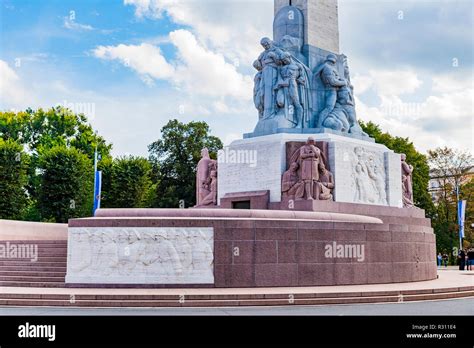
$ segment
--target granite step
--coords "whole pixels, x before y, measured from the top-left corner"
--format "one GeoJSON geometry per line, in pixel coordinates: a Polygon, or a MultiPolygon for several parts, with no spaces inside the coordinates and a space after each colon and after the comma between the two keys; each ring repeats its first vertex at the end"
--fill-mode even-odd
{"type": "MultiPolygon", "coordinates": [[[[186,299],[183,301],[177,298],[173,299],[151,297],[144,295],[136,299],[130,299],[123,295],[110,296],[103,296],[102,298],[94,299],[89,295],[69,295],[45,294],[38,298],[38,295],[22,294],[0,294],[0,305],[7,306],[57,306],[80,307],[211,307],[234,306],[271,306],[294,305],[316,305],[339,304],[382,303],[400,302],[400,296],[396,296],[392,295],[388,296],[381,295],[371,296],[349,296],[327,297],[309,297],[294,298],[290,302],[288,298],[264,298],[254,299],[243,296],[235,295],[211,299],[186,299]]],[[[426,300],[433,300],[468,297],[474,296],[474,289],[469,291],[447,292],[443,292],[426,294],[403,295],[403,302],[426,300]]]]}
{"type": "Polygon", "coordinates": [[[65,287],[64,278],[62,282],[58,281],[49,282],[33,281],[0,281],[0,287],[42,287],[40,288],[47,287],[65,287]]]}
{"type": "Polygon", "coordinates": [[[25,267],[32,266],[32,267],[37,266],[44,267],[42,266],[49,267],[55,267],[53,266],[62,267],[66,267],[67,263],[66,259],[58,261],[42,261],[32,262],[28,260],[23,261],[19,261],[17,258],[16,260],[4,261],[0,261],[0,266],[9,266],[13,267],[17,266],[21,266],[25,267]]]}
{"type": "Polygon", "coordinates": [[[32,272],[63,272],[65,275],[67,269],[66,265],[62,266],[44,266],[32,264],[31,265],[19,266],[0,266],[0,273],[3,272],[8,272],[12,271],[17,272],[25,272],[23,271],[32,272]]]}
{"type": "Polygon", "coordinates": [[[39,277],[37,276],[46,277],[62,277],[64,278],[66,274],[66,270],[55,271],[35,270],[25,270],[27,271],[11,270],[7,271],[0,269],[0,277],[20,276],[25,277],[39,277]]]}
{"type": "Polygon", "coordinates": [[[7,262],[12,261],[12,262],[16,261],[34,263],[41,261],[49,262],[60,261],[65,261],[67,260],[67,256],[39,256],[37,260],[38,261],[33,261],[29,258],[0,258],[1,261],[7,262]]]}
{"type": "Polygon", "coordinates": [[[1,239],[0,244],[7,244],[5,243],[14,244],[30,244],[45,245],[56,246],[60,247],[63,246],[67,246],[67,241],[65,240],[14,240],[2,240],[1,239]]]}
{"type": "Polygon", "coordinates": [[[64,282],[65,277],[63,275],[57,276],[47,276],[42,274],[38,274],[34,276],[20,275],[17,273],[14,275],[0,275],[0,281],[4,281],[35,282],[55,282],[57,281],[64,282]]]}

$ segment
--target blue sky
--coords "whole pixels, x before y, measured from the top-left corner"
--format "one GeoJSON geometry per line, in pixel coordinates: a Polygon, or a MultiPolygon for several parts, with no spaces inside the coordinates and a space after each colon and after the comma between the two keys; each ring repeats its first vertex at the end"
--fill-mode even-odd
{"type": "MultiPolygon", "coordinates": [[[[1,86],[0,109],[23,109],[29,106],[35,108],[62,104],[79,111],[84,110],[99,133],[114,144],[114,155],[134,154],[147,155],[147,145],[159,138],[159,130],[171,117],[182,121],[203,120],[209,123],[213,133],[228,143],[254,128],[257,116],[251,100],[253,75],[252,62],[260,52],[259,41],[262,36],[272,36],[273,0],[122,0],[43,1],[5,0],[0,3],[0,66],[1,86]]],[[[348,56],[357,100],[358,117],[366,121],[372,120],[395,135],[408,136],[421,151],[444,145],[471,150],[473,145],[473,2],[468,0],[440,1],[407,1],[339,0],[340,48],[348,56]]]]}

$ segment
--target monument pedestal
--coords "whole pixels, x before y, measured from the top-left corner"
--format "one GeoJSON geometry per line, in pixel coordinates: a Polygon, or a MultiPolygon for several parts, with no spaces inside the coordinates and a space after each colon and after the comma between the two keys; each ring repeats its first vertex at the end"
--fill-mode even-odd
{"type": "Polygon", "coordinates": [[[402,206],[400,155],[395,153],[383,145],[330,133],[309,134],[305,133],[279,133],[270,135],[237,140],[223,150],[218,159],[219,171],[218,200],[226,195],[241,192],[269,190],[269,203],[282,201],[282,175],[288,168],[287,157],[287,143],[294,142],[305,142],[309,135],[313,137],[317,143],[327,143],[326,163],[327,169],[333,173],[335,187],[333,193],[334,201],[398,207],[402,206]]]}
{"type": "Polygon", "coordinates": [[[67,274],[66,281],[69,287],[114,287],[119,286],[180,288],[185,287],[276,287],[369,284],[430,280],[436,278],[435,237],[429,219],[424,218],[424,211],[416,208],[398,208],[334,202],[314,202],[312,208],[320,211],[224,209],[98,209],[95,218],[71,219],[69,224],[67,274]]]}

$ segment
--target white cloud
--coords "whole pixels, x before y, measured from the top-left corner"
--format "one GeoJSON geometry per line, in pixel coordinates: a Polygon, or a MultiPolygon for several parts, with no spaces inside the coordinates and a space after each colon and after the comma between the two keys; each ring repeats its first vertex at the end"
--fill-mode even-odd
{"type": "Polygon", "coordinates": [[[198,43],[195,37],[190,31],[180,29],[170,33],[171,42],[177,47],[179,59],[182,64],[177,65],[175,78],[178,83],[184,85],[189,92],[196,93],[215,97],[230,96],[239,99],[243,99],[250,100],[252,88],[252,78],[238,73],[235,66],[226,62],[224,56],[206,49],[198,43]]]}
{"type": "Polygon", "coordinates": [[[77,22],[69,17],[64,17],[63,26],[65,28],[70,30],[79,31],[91,31],[95,29],[91,26],[86,24],[82,24],[77,22]]]}
{"type": "Polygon", "coordinates": [[[462,90],[471,89],[474,87],[472,76],[461,75],[452,73],[454,74],[449,74],[437,75],[433,76],[432,80],[433,82],[433,91],[444,93],[458,91],[462,90]]]}
{"type": "Polygon", "coordinates": [[[27,98],[28,94],[25,88],[21,82],[19,77],[15,71],[9,66],[7,62],[0,60],[0,103],[2,106],[6,106],[14,108],[20,104],[27,98]]]}
{"type": "Polygon", "coordinates": [[[169,33],[170,42],[177,48],[177,59],[169,63],[162,54],[159,48],[147,43],[136,45],[100,46],[93,50],[93,54],[100,59],[109,60],[116,60],[136,71],[147,84],[151,83],[150,78],[166,80],[176,86],[184,88],[187,92],[212,97],[221,97],[228,96],[243,100],[250,100],[252,88],[252,77],[240,74],[235,66],[227,62],[223,56],[207,49],[198,43],[193,33],[186,30],[182,29],[169,33]]]}
{"type": "Polygon", "coordinates": [[[469,79],[448,75],[441,75],[433,77],[431,81],[432,88],[428,95],[416,102],[408,102],[403,95],[407,94],[413,101],[414,93],[423,83],[416,75],[410,72],[396,71],[392,72],[371,70],[369,75],[354,80],[356,94],[361,95],[372,87],[381,102],[376,106],[369,106],[358,98],[356,105],[358,116],[365,121],[372,121],[380,125],[382,129],[394,135],[410,138],[420,150],[424,151],[439,146],[446,146],[472,150],[473,142],[472,138],[474,89],[469,79]],[[401,80],[406,81],[406,86],[396,82],[395,76],[400,76],[401,80]],[[359,94],[357,83],[362,82],[362,88],[359,94]],[[391,81],[392,85],[384,86],[391,81]]]}
{"type": "Polygon", "coordinates": [[[98,58],[106,60],[118,60],[126,66],[134,70],[146,81],[150,81],[150,78],[159,79],[171,79],[175,72],[174,67],[167,62],[158,47],[145,43],[138,45],[127,45],[121,44],[117,46],[99,46],[92,51],[94,55],[98,58]]]}
{"type": "Polygon", "coordinates": [[[422,85],[422,81],[420,80],[415,72],[408,70],[370,70],[369,74],[373,81],[375,88],[379,94],[387,96],[398,96],[404,94],[409,94],[414,92],[422,85]]]}
{"type": "Polygon", "coordinates": [[[351,83],[355,86],[356,86],[357,93],[362,94],[364,93],[372,87],[373,87],[374,82],[371,76],[366,76],[358,74],[354,75],[356,76],[351,77],[351,83]]]}
{"type": "Polygon", "coordinates": [[[199,42],[209,49],[216,51],[231,60],[237,59],[242,66],[250,66],[261,50],[259,43],[261,37],[271,35],[272,21],[272,16],[267,14],[273,13],[273,0],[254,1],[230,0],[223,1],[197,0],[124,0],[124,4],[135,6],[135,16],[140,19],[147,18],[159,21],[166,14],[175,24],[189,26],[199,42]]]}

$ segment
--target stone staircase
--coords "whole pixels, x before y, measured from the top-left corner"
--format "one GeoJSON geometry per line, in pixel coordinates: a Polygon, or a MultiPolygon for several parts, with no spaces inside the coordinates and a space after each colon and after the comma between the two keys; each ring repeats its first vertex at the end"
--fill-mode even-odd
{"type": "MultiPolygon", "coordinates": [[[[364,286],[336,287],[307,287],[229,288],[169,289],[134,287],[136,288],[118,288],[114,286],[89,288],[67,287],[65,283],[67,252],[67,242],[58,240],[45,240],[41,241],[9,241],[13,244],[38,244],[38,261],[32,262],[28,259],[0,259],[0,306],[51,306],[74,307],[203,307],[315,305],[371,303],[389,303],[469,297],[474,296],[474,275],[456,276],[464,282],[456,285],[456,279],[445,279],[441,288],[427,285],[422,288],[415,288],[411,285],[416,283],[400,283],[399,289],[394,289],[392,285],[372,285],[370,289],[364,286]]],[[[454,275],[455,271],[444,271],[445,276],[454,275]]],[[[2,241],[3,245],[8,241],[2,241]]]]}
{"type": "Polygon", "coordinates": [[[441,290],[427,289],[423,290],[347,292],[319,293],[311,290],[292,294],[290,293],[294,288],[283,289],[279,292],[275,292],[271,287],[257,293],[243,293],[238,290],[232,289],[225,291],[216,292],[210,289],[209,293],[186,293],[179,289],[165,289],[129,289],[125,292],[118,289],[79,289],[75,288],[57,289],[51,289],[47,292],[32,288],[30,292],[21,291],[17,288],[9,292],[0,293],[0,306],[51,306],[74,307],[219,307],[252,306],[324,305],[337,304],[390,303],[461,298],[474,296],[474,286],[461,288],[441,290]]]}
{"type": "Polygon", "coordinates": [[[0,287],[64,287],[65,283],[67,252],[67,241],[51,240],[42,240],[40,241],[2,241],[3,245],[9,244],[18,246],[24,244],[37,245],[37,260],[32,260],[29,258],[0,258],[0,287]]]}

